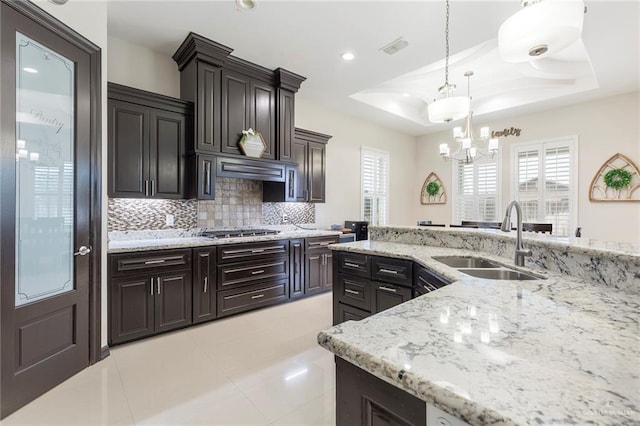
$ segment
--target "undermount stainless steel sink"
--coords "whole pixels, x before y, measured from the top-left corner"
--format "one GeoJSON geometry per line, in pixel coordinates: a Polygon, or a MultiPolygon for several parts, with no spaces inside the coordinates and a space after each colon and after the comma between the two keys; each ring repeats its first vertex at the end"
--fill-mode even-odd
{"type": "Polygon", "coordinates": [[[480,278],[498,280],[537,280],[542,278],[522,272],[508,269],[460,269],[460,272],[476,277],[480,278]]]}
{"type": "Polygon", "coordinates": [[[499,268],[503,266],[493,262],[486,259],[481,258],[477,258],[457,256],[442,256],[440,257],[433,257],[433,259],[452,267],[457,268],[499,268]]]}

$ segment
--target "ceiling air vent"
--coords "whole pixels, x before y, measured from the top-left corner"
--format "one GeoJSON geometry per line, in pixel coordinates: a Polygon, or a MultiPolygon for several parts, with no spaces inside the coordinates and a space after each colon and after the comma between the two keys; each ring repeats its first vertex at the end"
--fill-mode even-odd
{"type": "Polygon", "coordinates": [[[400,37],[389,44],[379,49],[380,50],[390,55],[392,55],[403,49],[407,47],[409,43],[401,37],[400,37]]]}

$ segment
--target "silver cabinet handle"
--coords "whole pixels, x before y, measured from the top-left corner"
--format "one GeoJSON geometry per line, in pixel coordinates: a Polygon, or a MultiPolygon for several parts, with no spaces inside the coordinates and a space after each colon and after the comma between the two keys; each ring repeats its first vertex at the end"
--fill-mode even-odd
{"type": "Polygon", "coordinates": [[[255,271],[250,272],[252,273],[250,274],[255,275],[261,274],[265,272],[264,270],[259,270],[255,271]]]}
{"type": "Polygon", "coordinates": [[[351,294],[357,295],[360,293],[357,291],[349,289],[345,289],[345,292],[351,294]]]}
{"type": "Polygon", "coordinates": [[[360,265],[348,262],[345,262],[344,265],[349,267],[356,268],[360,268],[360,265]]]}
{"type": "Polygon", "coordinates": [[[250,298],[254,299],[258,299],[264,297],[264,294],[259,294],[261,295],[255,295],[250,298]]]}
{"type": "Polygon", "coordinates": [[[264,249],[255,249],[250,251],[252,252],[250,253],[261,253],[265,251],[264,249]]]}
{"type": "Polygon", "coordinates": [[[92,251],[92,249],[89,245],[89,247],[85,246],[81,246],[78,250],[78,251],[73,253],[75,257],[76,256],[84,256],[88,254],[92,251]]]}
{"type": "Polygon", "coordinates": [[[161,294],[161,291],[160,278],[158,278],[160,277],[156,278],[157,291],[158,296],[159,295],[161,294]]]}
{"type": "Polygon", "coordinates": [[[153,260],[145,261],[144,263],[145,265],[156,264],[160,264],[165,262],[165,259],[161,259],[159,260],[153,260]]]}
{"type": "Polygon", "coordinates": [[[385,286],[379,286],[378,289],[386,291],[396,293],[397,291],[396,289],[387,287],[385,286]]]}
{"type": "Polygon", "coordinates": [[[144,194],[145,196],[149,196],[149,181],[147,180],[145,180],[144,185],[144,194]]]}
{"type": "Polygon", "coordinates": [[[150,291],[150,295],[154,296],[154,279],[152,276],[151,280],[150,291]]]}
{"type": "Polygon", "coordinates": [[[154,195],[155,197],[155,181],[153,180],[150,181],[150,186],[151,190],[150,190],[152,198],[154,195]]]}
{"type": "Polygon", "coordinates": [[[203,292],[206,293],[207,293],[208,281],[208,277],[204,277],[204,288],[203,292]]]}
{"type": "Polygon", "coordinates": [[[396,276],[399,272],[395,270],[385,269],[381,268],[379,271],[379,272],[383,273],[396,274],[396,276]]]}

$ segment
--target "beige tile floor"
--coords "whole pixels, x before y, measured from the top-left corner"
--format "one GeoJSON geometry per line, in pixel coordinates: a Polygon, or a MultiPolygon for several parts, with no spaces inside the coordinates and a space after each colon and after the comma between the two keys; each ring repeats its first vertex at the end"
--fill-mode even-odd
{"type": "Polygon", "coordinates": [[[335,370],[332,354],[316,345],[317,332],[331,326],[331,294],[324,294],[306,299],[228,318],[112,348],[110,357],[78,374],[2,421],[0,425],[191,425],[332,425],[335,421],[335,370]]]}

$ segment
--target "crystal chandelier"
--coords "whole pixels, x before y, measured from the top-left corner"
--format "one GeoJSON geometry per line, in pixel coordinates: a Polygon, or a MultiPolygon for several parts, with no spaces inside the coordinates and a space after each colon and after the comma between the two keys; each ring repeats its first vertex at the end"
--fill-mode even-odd
{"type": "Polygon", "coordinates": [[[499,29],[498,36],[499,53],[504,61],[514,63],[536,60],[556,53],[568,47],[581,37],[585,10],[584,2],[580,0],[522,0],[522,9],[505,21],[499,29]]]}
{"type": "Polygon", "coordinates": [[[442,97],[428,105],[428,111],[429,121],[433,123],[440,123],[453,121],[464,117],[469,114],[470,103],[468,97],[460,96],[452,96],[456,88],[455,84],[450,84],[448,80],[449,72],[449,9],[449,0],[446,0],[446,14],[445,37],[446,52],[445,61],[445,84],[438,89],[438,91],[442,97]]]}
{"type": "MultiPolygon", "coordinates": [[[[453,128],[453,134],[454,138],[459,145],[455,152],[451,153],[448,143],[439,145],[440,154],[445,161],[451,158],[464,163],[471,163],[479,156],[489,157],[493,158],[498,151],[499,143],[498,139],[490,137],[490,127],[481,127],[479,136],[474,130],[472,118],[474,113],[470,110],[465,120],[466,121],[465,128],[457,127],[453,128]]],[[[467,99],[471,101],[470,88],[470,79],[473,74],[471,70],[464,74],[467,78],[468,88],[468,95],[467,99]]]]}

